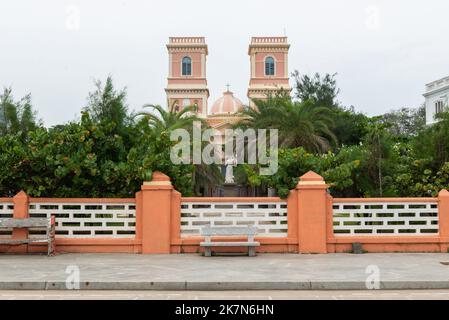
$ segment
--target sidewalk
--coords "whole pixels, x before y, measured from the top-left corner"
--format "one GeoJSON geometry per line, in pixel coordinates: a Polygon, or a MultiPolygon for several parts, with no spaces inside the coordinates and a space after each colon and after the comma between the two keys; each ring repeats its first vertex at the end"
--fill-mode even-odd
{"type": "Polygon", "coordinates": [[[66,289],[66,280],[69,275],[66,271],[78,267],[80,272],[80,289],[101,290],[361,290],[366,289],[366,280],[376,270],[380,271],[380,289],[449,289],[449,264],[449,254],[413,254],[391,253],[389,254],[337,254],[315,255],[285,254],[259,254],[255,257],[237,256],[223,256],[205,257],[195,254],[151,255],[125,254],[60,254],[55,257],[49,257],[42,255],[0,255],[0,290],[16,290],[20,289],[39,290],[66,289]]]}

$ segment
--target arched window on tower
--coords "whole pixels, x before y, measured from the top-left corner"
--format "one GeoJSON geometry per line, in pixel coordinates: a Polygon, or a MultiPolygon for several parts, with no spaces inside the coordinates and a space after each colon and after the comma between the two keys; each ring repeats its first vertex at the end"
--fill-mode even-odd
{"type": "Polygon", "coordinates": [[[273,57],[267,57],[265,60],[265,75],[268,76],[274,76],[275,74],[275,62],[273,57]]]}
{"type": "Polygon", "coordinates": [[[180,108],[179,109],[179,104],[178,100],[175,100],[172,106],[172,110],[176,111],[174,112],[179,112],[180,108]]]}
{"type": "Polygon", "coordinates": [[[187,76],[191,75],[192,69],[192,65],[191,58],[189,57],[184,57],[182,60],[182,74],[183,76],[187,76]]]}

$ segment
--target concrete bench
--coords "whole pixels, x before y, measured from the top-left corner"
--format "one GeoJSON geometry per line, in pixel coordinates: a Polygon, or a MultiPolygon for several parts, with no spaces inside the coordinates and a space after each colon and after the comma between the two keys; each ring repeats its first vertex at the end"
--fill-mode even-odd
{"type": "Polygon", "coordinates": [[[248,247],[248,256],[255,256],[255,247],[260,246],[260,242],[254,241],[254,237],[257,233],[257,228],[249,226],[250,227],[213,227],[207,226],[202,229],[202,235],[205,237],[205,241],[200,243],[200,246],[205,248],[205,256],[211,256],[211,247],[248,247]],[[212,241],[212,236],[218,236],[222,237],[227,236],[246,236],[248,241],[212,241]]]}
{"type": "Polygon", "coordinates": [[[55,219],[53,215],[51,218],[27,218],[23,219],[5,218],[0,218],[0,228],[46,228],[46,232],[45,237],[36,238],[18,239],[0,239],[0,244],[15,245],[34,243],[47,243],[48,245],[47,252],[49,257],[55,255],[55,219]]]}

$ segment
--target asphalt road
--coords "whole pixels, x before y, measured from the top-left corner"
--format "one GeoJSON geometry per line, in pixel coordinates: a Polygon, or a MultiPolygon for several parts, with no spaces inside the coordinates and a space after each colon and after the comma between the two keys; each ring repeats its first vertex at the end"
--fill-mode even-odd
{"type": "Polygon", "coordinates": [[[78,291],[67,290],[61,291],[29,291],[23,290],[17,291],[5,290],[0,292],[0,300],[76,300],[80,299],[85,300],[96,300],[109,299],[132,300],[199,300],[210,299],[225,300],[229,299],[244,300],[272,300],[281,299],[288,300],[292,299],[297,300],[405,300],[449,300],[449,290],[374,290],[354,291],[350,290],[342,291],[333,290],[327,291],[314,291],[308,290],[286,291],[111,291],[107,290],[103,291],[84,290],[78,291]]]}

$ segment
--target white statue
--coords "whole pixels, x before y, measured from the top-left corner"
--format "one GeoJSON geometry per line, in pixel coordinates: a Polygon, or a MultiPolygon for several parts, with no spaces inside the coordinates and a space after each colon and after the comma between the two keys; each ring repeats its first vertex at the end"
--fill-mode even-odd
{"type": "Polygon", "coordinates": [[[235,157],[234,156],[230,156],[225,162],[226,168],[225,183],[234,183],[233,167],[237,165],[237,161],[235,157]]]}

